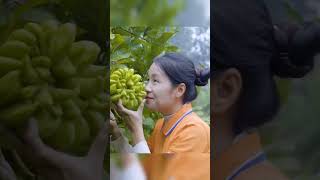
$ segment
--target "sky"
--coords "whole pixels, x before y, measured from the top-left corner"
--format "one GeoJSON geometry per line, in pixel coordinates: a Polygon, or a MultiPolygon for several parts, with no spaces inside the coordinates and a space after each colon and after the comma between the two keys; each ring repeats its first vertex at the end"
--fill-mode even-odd
{"type": "Polygon", "coordinates": [[[210,0],[185,0],[186,6],[184,10],[177,16],[176,21],[179,26],[209,26],[210,20],[210,0]]]}

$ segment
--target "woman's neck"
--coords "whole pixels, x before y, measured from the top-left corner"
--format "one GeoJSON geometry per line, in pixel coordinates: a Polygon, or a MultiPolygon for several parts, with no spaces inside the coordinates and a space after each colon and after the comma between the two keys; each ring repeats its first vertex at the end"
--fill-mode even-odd
{"type": "Polygon", "coordinates": [[[183,107],[183,104],[178,104],[172,108],[171,107],[171,111],[164,113],[162,113],[163,116],[165,121],[168,120],[176,113],[183,107]]]}
{"type": "Polygon", "coordinates": [[[231,146],[235,138],[235,136],[232,129],[232,125],[225,119],[218,119],[220,120],[215,119],[214,122],[216,122],[214,128],[214,151],[216,157],[220,155],[220,154],[231,146]]]}

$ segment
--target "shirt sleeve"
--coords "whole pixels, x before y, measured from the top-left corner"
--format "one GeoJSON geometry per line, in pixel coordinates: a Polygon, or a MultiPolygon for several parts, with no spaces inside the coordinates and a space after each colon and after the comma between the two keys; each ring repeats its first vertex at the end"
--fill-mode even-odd
{"type": "Polygon", "coordinates": [[[150,150],[146,141],[144,140],[145,141],[141,141],[132,147],[134,148],[132,149],[134,153],[150,153],[150,150]]]}
{"type": "Polygon", "coordinates": [[[174,138],[170,144],[169,149],[168,148],[169,153],[194,152],[201,153],[205,153],[206,151],[209,140],[206,134],[206,131],[202,126],[194,124],[190,124],[181,129],[177,134],[176,138],[174,138]]]}

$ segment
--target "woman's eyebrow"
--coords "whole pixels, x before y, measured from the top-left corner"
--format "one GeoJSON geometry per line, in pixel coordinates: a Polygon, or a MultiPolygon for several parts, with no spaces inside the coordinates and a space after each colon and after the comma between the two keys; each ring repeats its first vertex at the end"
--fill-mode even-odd
{"type": "Polygon", "coordinates": [[[152,73],[151,76],[152,77],[154,78],[160,76],[156,73],[152,73]]]}

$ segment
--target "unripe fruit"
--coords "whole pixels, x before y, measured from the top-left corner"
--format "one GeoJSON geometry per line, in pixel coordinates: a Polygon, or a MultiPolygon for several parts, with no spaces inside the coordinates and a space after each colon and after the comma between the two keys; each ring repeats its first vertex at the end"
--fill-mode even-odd
{"type": "Polygon", "coordinates": [[[81,152],[88,148],[100,128],[98,126],[103,125],[107,111],[106,79],[107,73],[107,67],[92,64],[97,60],[101,48],[94,42],[84,40],[75,42],[77,29],[75,24],[69,23],[61,24],[56,21],[48,21],[41,24],[33,23],[27,23],[23,28],[14,30],[3,44],[0,44],[0,124],[12,129],[14,131],[18,132],[31,117],[37,120],[39,129],[40,136],[46,144],[54,147],[61,151],[76,153],[81,152]]]}
{"type": "Polygon", "coordinates": [[[110,90],[111,98],[112,102],[116,103],[121,99],[124,106],[129,109],[136,110],[142,101],[146,94],[144,90],[144,85],[141,81],[140,83],[141,77],[141,76],[137,74],[134,74],[134,70],[132,69],[125,68],[116,70],[111,74],[110,79],[110,90]]]}

